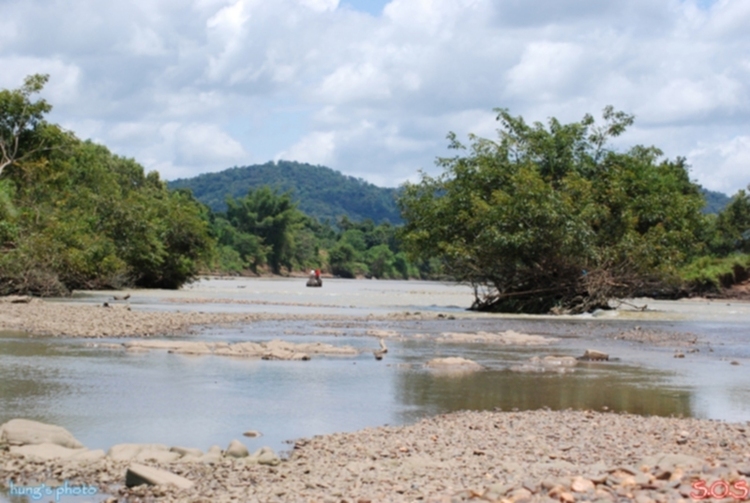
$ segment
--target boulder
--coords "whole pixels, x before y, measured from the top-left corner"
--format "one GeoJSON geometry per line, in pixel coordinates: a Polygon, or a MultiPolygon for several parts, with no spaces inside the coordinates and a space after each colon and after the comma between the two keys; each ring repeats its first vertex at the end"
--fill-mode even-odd
{"type": "Polygon", "coordinates": [[[308,354],[298,352],[281,349],[272,349],[267,351],[260,357],[264,360],[293,360],[302,361],[311,360],[308,354]]]}
{"type": "Polygon", "coordinates": [[[609,354],[600,351],[588,349],[578,360],[591,361],[609,361],[609,354]]]}
{"type": "Polygon", "coordinates": [[[274,451],[269,447],[262,447],[251,456],[256,460],[258,464],[265,465],[275,466],[279,464],[280,460],[274,451]]]}
{"type": "Polygon", "coordinates": [[[249,430],[245,432],[244,431],[243,436],[254,438],[262,436],[262,435],[259,431],[255,430],[249,430]]]}
{"type": "Polygon", "coordinates": [[[135,457],[135,461],[144,462],[152,461],[159,463],[169,463],[177,460],[182,456],[178,453],[164,450],[156,450],[147,448],[140,451],[135,457]]]}
{"type": "Polygon", "coordinates": [[[249,452],[245,445],[244,445],[236,439],[231,441],[224,454],[225,457],[239,458],[243,458],[249,456],[249,452]]]}
{"type": "Polygon", "coordinates": [[[314,276],[309,278],[306,284],[307,287],[322,287],[322,279],[319,278],[315,278],[314,276]]]}
{"type": "Polygon", "coordinates": [[[40,444],[15,446],[11,446],[9,451],[13,454],[20,455],[26,458],[45,461],[55,459],[69,459],[74,457],[87,451],[85,448],[73,449],[50,443],[44,443],[40,444]]]}
{"type": "Polygon", "coordinates": [[[110,448],[107,454],[108,457],[115,461],[129,461],[134,459],[143,451],[169,451],[168,446],[161,444],[117,444],[110,448]]]}
{"type": "Polygon", "coordinates": [[[190,456],[200,457],[203,456],[203,452],[199,449],[195,448],[188,448],[176,446],[171,448],[170,447],[170,452],[178,453],[181,457],[190,456]]]}
{"type": "Polygon", "coordinates": [[[478,371],[483,370],[482,366],[474,361],[459,357],[448,357],[446,358],[438,358],[431,360],[426,363],[426,367],[431,370],[455,373],[461,373],[478,371]]]}
{"type": "Polygon", "coordinates": [[[13,446],[24,445],[53,444],[71,449],[79,449],[84,447],[72,434],[62,427],[25,419],[13,419],[4,424],[0,428],[0,444],[5,444],[13,446]]]}
{"type": "Polygon", "coordinates": [[[127,470],[125,484],[128,487],[133,487],[144,484],[149,485],[169,485],[174,486],[180,489],[189,489],[195,484],[188,479],[175,474],[168,471],[136,463],[132,463],[127,470]]]}
{"type": "Polygon", "coordinates": [[[99,461],[105,458],[106,454],[104,450],[100,449],[94,450],[84,450],[68,458],[75,461],[84,462],[94,462],[99,461]]]}
{"type": "Polygon", "coordinates": [[[650,468],[656,468],[663,471],[672,472],[677,468],[690,469],[696,469],[700,468],[707,463],[703,459],[688,455],[682,454],[667,454],[663,453],[647,457],[641,461],[639,466],[646,466],[650,468]]]}
{"type": "Polygon", "coordinates": [[[205,343],[201,342],[183,342],[180,346],[176,348],[168,351],[171,353],[190,355],[204,355],[213,353],[213,348],[209,345],[205,343]]]}
{"type": "Polygon", "coordinates": [[[540,363],[545,366],[552,367],[573,367],[577,365],[577,359],[571,356],[565,356],[549,355],[544,357],[540,361],[540,363]]]}

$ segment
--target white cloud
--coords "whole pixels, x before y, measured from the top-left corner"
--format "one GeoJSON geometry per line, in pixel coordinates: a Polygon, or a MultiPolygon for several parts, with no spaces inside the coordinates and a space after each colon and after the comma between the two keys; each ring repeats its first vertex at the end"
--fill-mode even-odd
{"type": "Polygon", "coordinates": [[[283,151],[275,156],[275,160],[292,160],[319,165],[329,165],[333,159],[336,147],[336,133],[329,131],[324,132],[314,132],[309,134],[290,147],[289,151],[283,151]]]}
{"type": "Polygon", "coordinates": [[[750,183],[750,136],[745,135],[735,137],[727,141],[707,144],[702,143],[696,148],[687,154],[688,162],[698,167],[696,174],[701,179],[704,186],[712,190],[722,191],[731,195],[739,189],[747,187],[750,183]]]}
{"type": "Polygon", "coordinates": [[[750,4],[745,0],[718,0],[707,6],[697,0],[606,2],[599,0],[536,0],[392,0],[374,15],[356,11],[353,2],[340,5],[338,0],[192,0],[135,0],[128,2],[5,0],[0,25],[0,86],[15,88],[28,73],[50,72],[51,80],[45,95],[55,107],[51,118],[85,137],[90,136],[170,178],[280,157],[328,165],[345,173],[392,185],[413,177],[419,168],[435,173],[434,157],[445,154],[445,133],[494,135],[494,107],[503,107],[531,121],[557,117],[564,121],[578,120],[586,113],[598,114],[606,104],[636,114],[636,127],[620,140],[658,145],[670,156],[689,155],[694,177],[707,186],[732,192],[748,183],[746,136],[750,119],[750,4]],[[287,116],[301,117],[287,126],[287,116]]]}

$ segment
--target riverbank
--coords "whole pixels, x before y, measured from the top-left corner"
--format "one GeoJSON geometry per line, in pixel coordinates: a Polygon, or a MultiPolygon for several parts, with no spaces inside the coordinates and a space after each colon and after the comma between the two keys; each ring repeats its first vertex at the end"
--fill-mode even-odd
{"type": "Polygon", "coordinates": [[[0,450],[0,481],[12,481],[17,486],[83,484],[96,487],[98,492],[113,495],[108,501],[221,502],[237,501],[250,502],[370,502],[535,501],[689,501],[703,480],[707,488],[722,491],[724,482],[731,485],[750,476],[750,444],[747,423],[737,424],[695,419],[654,417],[586,411],[558,411],[540,410],[521,412],[459,412],[426,419],[410,426],[375,428],[297,440],[290,457],[276,465],[226,457],[200,461],[146,462],[192,481],[192,487],[184,489],[170,486],[124,487],[125,474],[131,462],[105,458],[94,461],[31,460],[0,450]]]}

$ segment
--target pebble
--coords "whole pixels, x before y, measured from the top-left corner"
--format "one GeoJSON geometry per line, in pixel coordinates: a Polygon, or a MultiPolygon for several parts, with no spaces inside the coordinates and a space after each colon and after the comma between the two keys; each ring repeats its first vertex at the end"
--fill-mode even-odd
{"type": "Polygon", "coordinates": [[[64,474],[71,483],[96,484],[101,493],[113,495],[110,501],[209,502],[252,501],[350,502],[363,501],[379,502],[544,501],[673,501],[688,498],[693,479],[734,479],[749,472],[750,439],[737,433],[747,425],[689,418],[642,417],[637,415],[593,412],[539,410],[522,412],[460,412],[429,418],[409,426],[370,428],[352,433],[338,433],[297,441],[288,459],[279,460],[272,453],[259,451],[247,458],[221,458],[212,465],[201,463],[157,462],[145,463],[195,482],[190,488],[148,486],[123,487],[128,462],[106,459],[81,464],[62,460],[30,461],[0,448],[0,480],[13,480],[20,484],[44,479],[51,474],[64,474]],[[559,461],[538,453],[559,452],[559,461]],[[674,438],[690,437],[688,444],[678,444],[674,438]]]}

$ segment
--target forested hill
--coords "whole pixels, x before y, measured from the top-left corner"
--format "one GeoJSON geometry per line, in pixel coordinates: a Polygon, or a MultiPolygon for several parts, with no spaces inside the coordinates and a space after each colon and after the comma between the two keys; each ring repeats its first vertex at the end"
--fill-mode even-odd
{"type": "Polygon", "coordinates": [[[726,207],[732,198],[722,192],[712,191],[701,187],[701,191],[706,201],[706,205],[703,211],[705,213],[712,213],[717,214],[726,207]]]}
{"type": "Polygon", "coordinates": [[[394,224],[402,223],[395,199],[397,189],[379,187],[360,179],[345,175],[326,167],[288,161],[278,161],[265,164],[231,168],[220,172],[202,174],[194,178],[174,180],[168,183],[170,189],[187,188],[191,189],[196,198],[215,211],[226,211],[226,197],[244,197],[250,188],[254,189],[266,185],[283,192],[290,191],[300,210],[321,220],[328,219],[333,222],[344,215],[353,220],[371,219],[376,223],[387,221],[394,224]]]}

